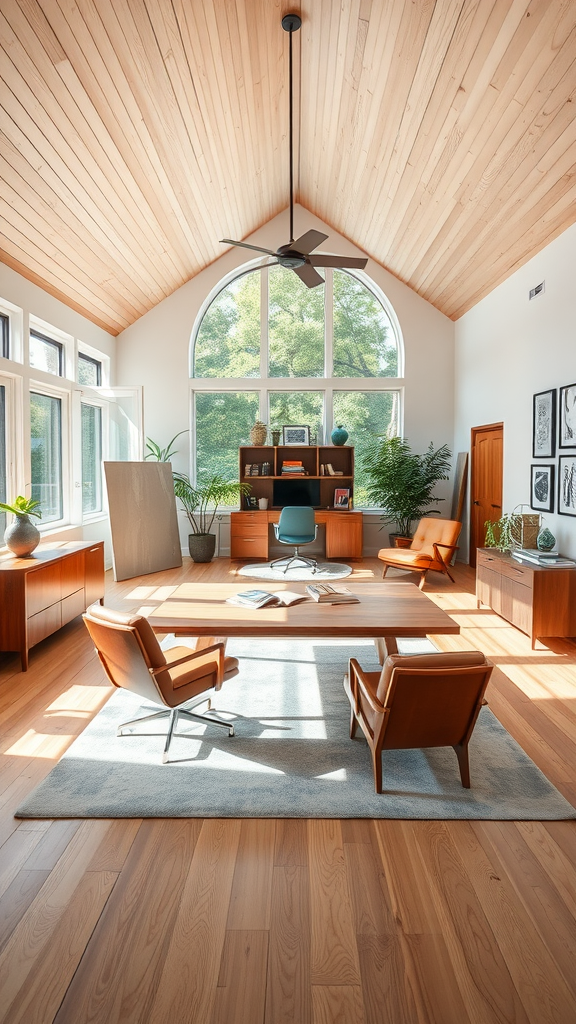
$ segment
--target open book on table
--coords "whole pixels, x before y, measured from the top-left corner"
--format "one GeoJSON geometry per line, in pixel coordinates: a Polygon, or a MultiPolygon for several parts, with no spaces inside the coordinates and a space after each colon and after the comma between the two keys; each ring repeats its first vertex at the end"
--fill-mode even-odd
{"type": "Polygon", "coordinates": [[[255,589],[236,594],[226,599],[227,603],[237,606],[254,608],[288,606],[308,600],[308,595],[287,591],[273,593],[263,590],[255,589]]]}
{"type": "Polygon", "coordinates": [[[307,592],[316,602],[321,603],[337,604],[346,603],[359,603],[359,598],[355,596],[345,587],[335,587],[328,583],[316,583],[306,585],[307,592]]]}

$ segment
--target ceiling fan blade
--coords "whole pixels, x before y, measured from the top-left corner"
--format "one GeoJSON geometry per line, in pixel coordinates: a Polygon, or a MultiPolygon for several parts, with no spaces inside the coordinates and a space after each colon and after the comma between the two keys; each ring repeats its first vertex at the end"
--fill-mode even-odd
{"type": "Polygon", "coordinates": [[[290,244],[291,249],[303,254],[307,255],[325,240],[329,237],[318,231],[311,229],[290,244]]]}
{"type": "Polygon", "coordinates": [[[304,264],[303,266],[294,268],[294,271],[303,282],[310,288],[311,288],[324,283],[324,279],[315,271],[313,267],[308,264],[304,264]]]}
{"type": "Polygon", "coordinates": [[[367,263],[367,259],[363,258],[353,258],[333,256],[329,255],[317,254],[318,255],[309,257],[309,262],[312,266],[321,267],[331,267],[343,269],[349,268],[364,269],[367,263]]]}
{"type": "Polygon", "coordinates": [[[277,254],[273,251],[246,243],[229,239],[221,239],[220,242],[250,249],[267,254],[268,255],[274,256],[277,254]]]}

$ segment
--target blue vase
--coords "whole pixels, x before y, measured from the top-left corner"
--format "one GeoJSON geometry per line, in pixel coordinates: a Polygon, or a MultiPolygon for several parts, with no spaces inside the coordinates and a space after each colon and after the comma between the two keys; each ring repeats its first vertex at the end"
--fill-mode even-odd
{"type": "Polygon", "coordinates": [[[554,548],[556,541],[555,537],[547,527],[543,527],[538,534],[537,539],[537,549],[543,551],[550,551],[554,548]]]}
{"type": "Polygon", "coordinates": [[[339,425],[332,431],[331,436],[331,440],[333,445],[338,446],[343,446],[346,442],[349,436],[347,431],[342,427],[344,426],[339,425]]]}

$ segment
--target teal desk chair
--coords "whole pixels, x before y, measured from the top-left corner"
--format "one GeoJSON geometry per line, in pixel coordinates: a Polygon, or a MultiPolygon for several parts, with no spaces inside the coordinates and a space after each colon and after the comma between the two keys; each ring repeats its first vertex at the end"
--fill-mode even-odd
{"type": "Polygon", "coordinates": [[[284,574],[295,563],[301,563],[312,568],[315,573],[318,564],[315,559],[304,556],[299,553],[299,548],[303,545],[310,544],[316,539],[317,529],[313,508],[306,506],[289,506],[282,509],[279,522],[274,525],[276,539],[282,544],[294,546],[294,554],[275,560],[270,564],[272,568],[284,566],[284,574]]]}

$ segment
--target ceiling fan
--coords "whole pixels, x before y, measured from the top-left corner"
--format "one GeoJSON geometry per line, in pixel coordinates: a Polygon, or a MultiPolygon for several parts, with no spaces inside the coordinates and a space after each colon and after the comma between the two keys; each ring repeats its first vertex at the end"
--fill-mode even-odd
{"type": "Polygon", "coordinates": [[[301,17],[296,14],[287,14],[282,19],[282,28],[289,33],[289,130],[290,196],[290,241],[275,251],[231,239],[222,239],[221,242],[257,251],[276,258],[274,262],[287,269],[292,269],[309,289],[325,282],[323,277],[316,271],[315,267],[331,267],[343,269],[364,269],[368,259],[335,256],[320,254],[310,255],[328,236],[319,231],[311,229],[295,240],[293,229],[293,69],[292,52],[292,34],[301,27],[301,17]]]}

